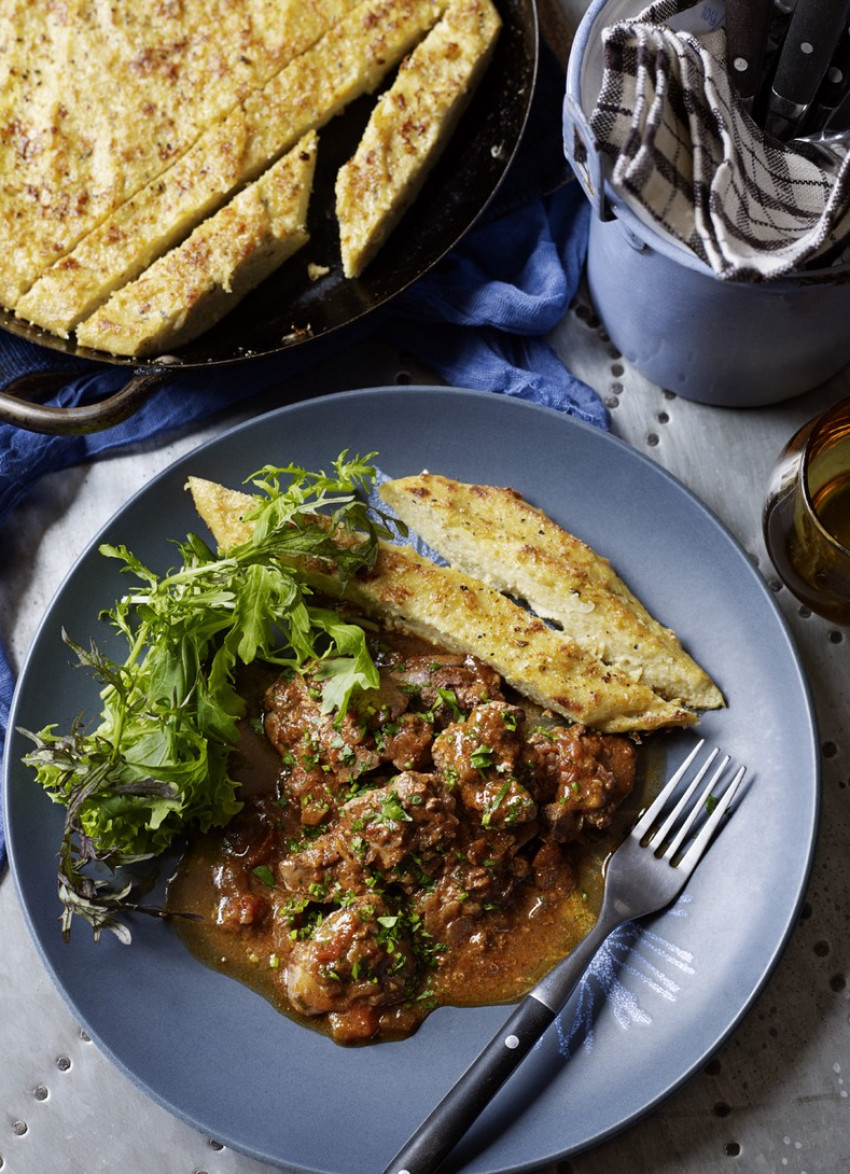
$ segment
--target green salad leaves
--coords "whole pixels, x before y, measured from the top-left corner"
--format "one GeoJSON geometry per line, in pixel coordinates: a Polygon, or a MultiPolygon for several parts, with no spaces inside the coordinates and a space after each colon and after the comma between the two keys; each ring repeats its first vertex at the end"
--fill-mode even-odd
{"type": "Polygon", "coordinates": [[[67,809],[57,871],[65,938],[76,915],[91,923],[96,941],[105,928],[127,942],[131,934],[119,915],[131,909],[161,915],[162,911],[137,901],[133,881],[116,879],[114,870],[159,856],[192,826],[202,830],[225,825],[240,808],[236,783],[229,777],[228,762],[246,706],[235,685],[236,669],[259,660],[296,671],[318,659],[325,707],[344,713],[354,691],[379,683],[362,629],[332,608],[317,605],[300,566],[307,560],[334,576],[342,589],[352,574],[375,563],[379,537],[391,537],[387,515],[368,506],[366,498],[376,475],[372,454],[360,459],[342,452],[330,473],[312,473],[296,466],[265,467],[248,479],[256,490],[251,541],[218,555],[194,533],[178,546],[181,565],[161,575],[145,566],[124,546],[102,545],[101,554],[124,564],[121,570],[139,582],[101,617],[126,639],[127,655],[120,663],[103,655],[93,640],[87,649],[62,633],[82,664],[101,682],[102,710],[98,726],[88,733],[79,719],[66,734],[51,725],[34,734],[24,731],[36,747],[24,758],[52,799],[67,809]]]}

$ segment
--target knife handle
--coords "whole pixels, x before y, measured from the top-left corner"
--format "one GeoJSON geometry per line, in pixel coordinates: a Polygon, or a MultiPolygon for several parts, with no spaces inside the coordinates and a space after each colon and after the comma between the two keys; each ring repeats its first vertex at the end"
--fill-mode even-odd
{"type": "Polygon", "coordinates": [[[811,114],[806,124],[806,132],[824,129],[835,112],[850,92],[850,26],[846,22],[829,66],[816,94],[811,114]]]}
{"type": "Polygon", "coordinates": [[[727,44],[727,68],[731,81],[747,108],[751,107],[759,86],[762,66],[768,35],[773,0],[727,0],[725,21],[727,44]]]}
{"type": "Polygon", "coordinates": [[[790,120],[799,119],[813,99],[830,63],[835,48],[847,19],[848,5],[847,0],[798,0],[786,36],[773,84],[773,108],[783,117],[790,120]]]}

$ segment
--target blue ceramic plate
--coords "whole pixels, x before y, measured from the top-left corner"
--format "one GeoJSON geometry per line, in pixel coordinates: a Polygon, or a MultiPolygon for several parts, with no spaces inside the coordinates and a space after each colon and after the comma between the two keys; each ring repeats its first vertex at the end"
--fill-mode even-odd
{"type": "MultiPolygon", "coordinates": [[[[340,451],[378,452],[381,469],[394,476],[427,469],[468,480],[511,485],[607,556],[655,615],[672,627],[723,688],[729,708],[704,717],[701,731],[750,767],[750,786],[739,809],[675,907],[647,924],[615,935],[576,995],[517,1076],[503,1089],[445,1168],[490,1173],[530,1169],[591,1145],[645,1113],[702,1064],[745,1014],[781,954],[803,896],[818,819],[818,759],[815,728],[804,674],[780,614],[745,553],[711,514],[673,478],[614,438],[555,413],[496,395],[447,389],[395,388],[348,393],[289,407],[238,427],[181,460],[141,491],[109,523],[97,541],[124,542],[147,563],[164,570],[174,562],[169,540],[199,527],[183,486],[189,473],[235,485],[265,463],[326,467],[340,451]]],[[[289,1021],[253,992],[199,965],[165,925],[141,920],[129,949],[108,936],[97,948],[81,923],[66,947],[60,938],[54,873],[62,818],[18,762],[29,744],[14,733],[7,753],[6,802],[10,856],[28,922],[47,966],[78,1019],[101,1048],[148,1093],[185,1120],[228,1145],[297,1172],[376,1174],[499,1026],[505,1008],[438,1009],[408,1041],[348,1050],[289,1021]]],[[[59,635],[63,625],[81,642],[93,635],[108,648],[109,636],[97,613],[123,593],[124,582],[94,544],[83,553],[46,615],[19,685],[10,725],[33,729],[98,711],[96,687],[72,665],[59,635]]],[[[682,751],[691,734],[671,738],[671,758],[682,751]]]]}

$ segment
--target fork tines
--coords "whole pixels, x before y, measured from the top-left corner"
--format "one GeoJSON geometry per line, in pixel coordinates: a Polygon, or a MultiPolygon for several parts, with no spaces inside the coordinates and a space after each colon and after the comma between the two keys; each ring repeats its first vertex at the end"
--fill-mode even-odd
{"type": "Polygon", "coordinates": [[[688,783],[684,791],[660,826],[656,825],[705,744],[701,739],[632,829],[632,837],[643,841],[651,832],[650,841],[655,847],[656,854],[672,861],[681,850],[700,815],[707,816],[679,864],[692,867],[700,857],[720,823],[746,773],[746,768],[742,765],[717,797],[714,792],[724,775],[731,760],[729,755],[724,755],[694,801],[693,797],[718,757],[719,751],[716,747],[711,750],[688,783]]]}

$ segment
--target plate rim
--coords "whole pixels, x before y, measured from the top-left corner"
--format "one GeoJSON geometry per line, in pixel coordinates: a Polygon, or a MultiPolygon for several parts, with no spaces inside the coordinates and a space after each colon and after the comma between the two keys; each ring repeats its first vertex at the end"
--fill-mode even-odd
{"type": "MultiPolygon", "coordinates": [[[[65,1003],[96,1042],[100,1050],[148,1096],[195,1129],[206,1133],[211,1126],[156,1092],[123,1061],[70,996],[46,952],[20,881],[17,838],[14,820],[9,821],[13,758],[9,751],[17,721],[22,687],[32,668],[45,627],[79,566],[94,554],[105,533],[124,512],[182,466],[235,437],[296,414],[311,414],[318,408],[332,410],[338,405],[385,395],[401,399],[414,394],[452,399],[460,395],[484,401],[498,412],[497,403],[507,410],[537,413],[560,421],[560,425],[590,434],[624,452],[689,500],[690,504],[731,544],[783,639],[806,707],[807,751],[812,761],[811,804],[804,863],[797,879],[793,906],[785,912],[783,927],[744,1002],[707,1049],[688,1064],[676,1080],[667,1082],[638,1110],[606,1126],[571,1148],[553,1150],[547,1155],[498,1169],[520,1173],[592,1148],[651,1113],[694,1074],[740,1025],[774,972],[791,938],[805,895],[815,855],[822,804],[818,724],[811,687],[789,625],[771,592],[741,543],[716,513],[677,477],[616,435],[552,408],[480,389],[417,384],[358,388],[288,404],[230,426],[175,459],[119,505],[75,559],[46,606],[26,654],[10,707],[9,736],[3,767],[3,792],[9,865],[24,918],[39,955],[65,1003]]],[[[253,1150],[245,1142],[230,1138],[225,1143],[238,1151],[273,1165],[285,1164],[305,1174],[315,1174],[315,1168],[292,1164],[291,1160],[253,1150]]]]}

